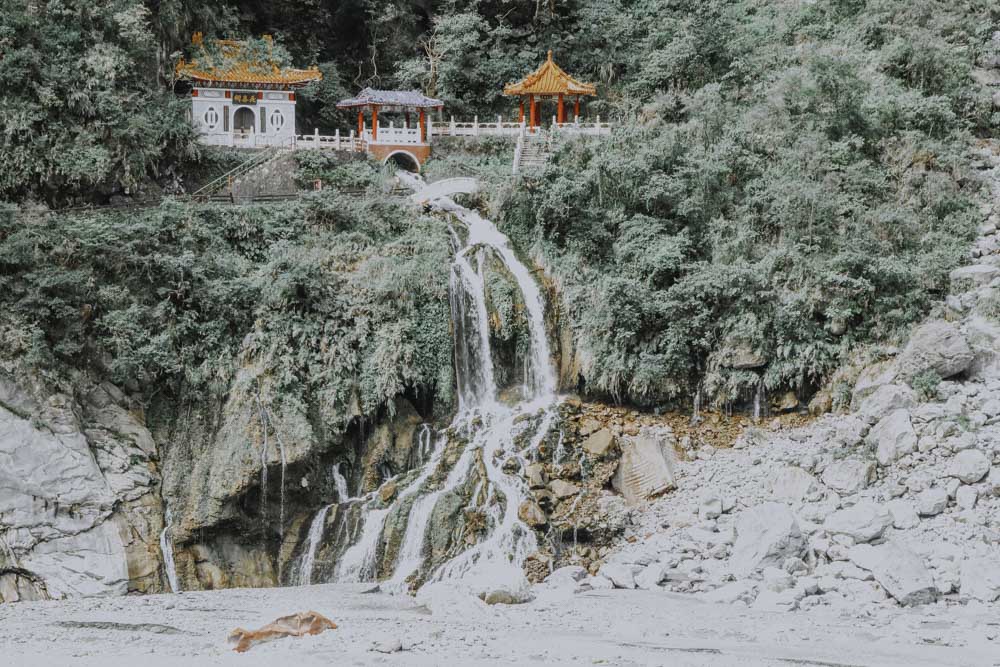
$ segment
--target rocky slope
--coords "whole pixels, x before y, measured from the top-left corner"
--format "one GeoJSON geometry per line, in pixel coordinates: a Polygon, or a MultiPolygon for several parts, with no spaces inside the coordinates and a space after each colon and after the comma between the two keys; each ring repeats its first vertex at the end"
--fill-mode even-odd
{"type": "MultiPolygon", "coordinates": [[[[552,586],[644,588],[695,594],[702,600],[744,605],[763,610],[808,610],[833,606],[858,615],[887,616],[894,606],[995,604],[1000,598],[1000,334],[996,306],[1000,290],[1000,211],[987,205],[971,264],[952,272],[952,294],[911,336],[905,348],[859,373],[853,388],[850,414],[829,415],[799,428],[749,428],[730,448],[696,447],[676,465],[678,489],[635,516],[636,524],[595,576],[587,578],[581,569],[566,568],[551,575],[552,586]]],[[[1000,146],[984,145],[981,155],[995,202],[1000,201],[1000,146]]]]}

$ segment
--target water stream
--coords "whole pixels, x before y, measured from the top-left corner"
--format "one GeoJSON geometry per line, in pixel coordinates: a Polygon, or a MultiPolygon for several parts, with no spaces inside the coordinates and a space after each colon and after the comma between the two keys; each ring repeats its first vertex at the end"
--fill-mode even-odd
{"type": "MultiPolygon", "coordinates": [[[[488,535],[427,575],[427,580],[461,580],[478,587],[502,584],[521,578],[524,559],[537,548],[536,534],[517,517],[518,508],[530,491],[520,476],[503,472],[504,463],[514,458],[522,468],[536,456],[538,447],[554,421],[557,383],[545,328],[545,301],[531,270],[521,262],[504,236],[491,221],[443,196],[430,203],[438,210],[447,214],[467,233],[464,242],[454,226],[450,228],[454,254],[450,284],[450,300],[455,343],[454,362],[460,407],[451,427],[468,435],[468,444],[446,478],[435,487],[427,488],[432,474],[438,469],[449,439],[442,431],[428,457],[424,452],[432,436],[428,426],[418,436],[421,470],[417,477],[386,507],[363,509],[360,538],[343,553],[335,573],[335,581],[371,581],[377,576],[379,545],[389,512],[415,494],[408,511],[402,543],[390,578],[382,585],[391,591],[405,588],[407,579],[425,565],[428,527],[440,497],[465,485],[478,454],[485,471],[486,498],[480,500],[482,485],[471,498],[469,507],[485,513],[488,535]],[[530,337],[521,401],[511,406],[499,402],[491,350],[483,261],[487,251],[502,261],[522,292],[530,337]],[[528,446],[519,449],[518,443],[529,442],[528,446]]],[[[372,506],[375,494],[361,501],[372,506]]],[[[423,183],[413,180],[415,190],[423,183]]]]}
{"type": "Polygon", "coordinates": [[[172,518],[168,507],[165,512],[165,525],[160,535],[159,542],[169,586],[172,593],[177,593],[181,591],[175,565],[173,545],[170,534],[172,518]]]}

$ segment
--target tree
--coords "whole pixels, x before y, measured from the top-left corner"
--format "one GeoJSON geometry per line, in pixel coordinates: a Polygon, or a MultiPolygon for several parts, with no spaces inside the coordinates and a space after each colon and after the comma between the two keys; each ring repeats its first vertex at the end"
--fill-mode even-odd
{"type": "Polygon", "coordinates": [[[152,30],[149,10],[137,0],[109,0],[97,3],[86,0],[55,0],[26,4],[11,0],[2,0],[3,23],[0,27],[0,86],[5,91],[0,101],[0,112],[4,119],[0,157],[0,199],[18,201],[34,197],[55,206],[82,199],[101,200],[114,194],[134,192],[164,161],[193,153],[193,131],[183,115],[187,106],[157,85],[157,43],[152,30]]]}

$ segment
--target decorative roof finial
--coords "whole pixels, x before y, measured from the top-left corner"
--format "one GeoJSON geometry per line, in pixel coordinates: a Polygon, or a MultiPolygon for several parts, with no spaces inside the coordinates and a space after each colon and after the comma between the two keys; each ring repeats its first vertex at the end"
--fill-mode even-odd
{"type": "Polygon", "coordinates": [[[553,61],[553,52],[550,48],[550,50],[548,50],[548,61],[551,62],[553,61]]]}

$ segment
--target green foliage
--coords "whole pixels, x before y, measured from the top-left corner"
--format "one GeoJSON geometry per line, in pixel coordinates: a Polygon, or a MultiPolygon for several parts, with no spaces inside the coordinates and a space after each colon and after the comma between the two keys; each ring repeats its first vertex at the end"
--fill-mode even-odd
{"type": "Polygon", "coordinates": [[[372,415],[403,393],[451,404],[451,345],[447,291],[449,266],[447,233],[439,219],[415,216],[410,210],[374,195],[362,200],[330,190],[279,206],[198,206],[167,202],[154,210],[86,215],[15,215],[0,219],[0,304],[4,313],[0,337],[19,342],[5,347],[5,354],[19,354],[48,367],[63,364],[93,367],[134,391],[221,394],[229,390],[240,368],[252,368],[254,377],[265,377],[276,396],[306,396],[333,426],[349,418],[354,397],[364,415],[372,415]]]}
{"type": "Polygon", "coordinates": [[[193,155],[193,132],[184,118],[185,104],[157,86],[157,49],[148,9],[138,0],[111,0],[96,3],[83,0],[51,0],[27,4],[6,0],[2,4],[4,19],[0,26],[0,86],[5,91],[0,103],[0,114],[4,118],[0,156],[0,199],[19,201],[32,197],[51,203],[65,203],[84,193],[91,199],[132,192],[157,171],[162,161],[193,155]]]}
{"type": "Polygon", "coordinates": [[[928,401],[933,400],[936,396],[938,386],[942,380],[939,374],[932,370],[931,368],[920,373],[914,377],[910,384],[914,389],[919,397],[923,401],[928,401]]]}
{"type": "Polygon", "coordinates": [[[859,343],[893,340],[945,293],[948,270],[960,262],[975,231],[975,197],[968,180],[970,132],[981,126],[984,91],[967,78],[989,12],[983,3],[932,4],[934,11],[906,10],[901,3],[879,2],[867,9],[844,2],[834,6],[733,2],[649,4],[671,20],[651,23],[643,63],[621,87],[641,96],[658,95],[643,109],[641,122],[620,127],[610,142],[571,141],[556,155],[540,182],[513,191],[503,204],[502,226],[524,247],[542,253],[562,287],[568,321],[591,362],[585,376],[589,393],[646,403],[690,397],[698,386],[717,402],[749,399],[762,376],[731,361],[740,350],[766,359],[762,380],[769,391],[816,389],[859,343]],[[903,48],[904,36],[918,38],[918,50],[903,48]],[[691,31],[705,39],[680,38],[691,31]]]}

